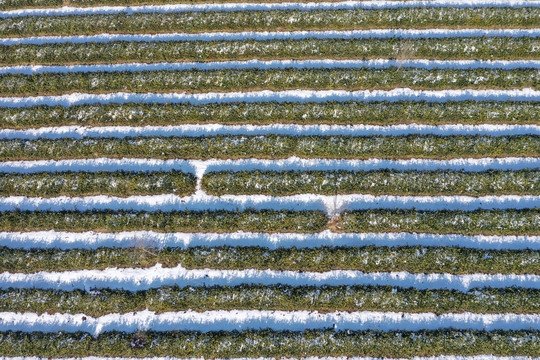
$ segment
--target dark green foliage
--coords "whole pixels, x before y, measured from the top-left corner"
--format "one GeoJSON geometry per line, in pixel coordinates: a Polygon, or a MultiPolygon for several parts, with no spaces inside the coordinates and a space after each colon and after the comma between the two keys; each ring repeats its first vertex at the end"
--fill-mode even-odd
{"type": "Polygon", "coordinates": [[[0,173],[0,196],[33,196],[48,197],[64,195],[72,196],[91,195],[113,195],[118,196],[141,195],[151,195],[173,193],[179,196],[186,196],[195,192],[196,179],[194,175],[174,170],[169,171],[137,172],[126,172],[122,171],[108,172],[103,171],[93,172],[46,172],[24,173],[0,173]]]}
{"type": "Polygon", "coordinates": [[[8,37],[22,36],[92,34],[101,33],[167,33],[178,32],[191,33],[213,31],[259,31],[332,30],[342,30],[384,28],[475,28],[507,27],[522,28],[536,27],[540,20],[540,9],[532,7],[480,7],[476,8],[444,7],[413,7],[409,8],[371,9],[299,10],[202,11],[167,13],[136,13],[48,16],[30,16],[22,18],[13,17],[0,19],[0,36],[8,37]]]}
{"type": "Polygon", "coordinates": [[[0,247],[0,271],[31,273],[41,271],[62,271],[88,269],[104,269],[108,267],[132,267],[143,268],[153,266],[159,263],[166,267],[180,266],[190,269],[263,269],[305,271],[354,270],[365,272],[377,272],[406,271],[412,273],[439,273],[462,274],[478,273],[495,274],[499,273],[510,274],[540,274],[540,252],[533,250],[483,250],[467,248],[407,246],[395,247],[377,246],[354,247],[288,248],[270,249],[256,246],[249,247],[209,247],[148,249],[143,247],[135,248],[110,248],[61,250],[57,249],[39,249],[25,250],[0,247]]]}
{"type": "Polygon", "coordinates": [[[184,103],[178,104],[154,104],[134,103],[120,104],[108,103],[65,107],[61,106],[32,106],[20,108],[0,108],[0,126],[6,128],[22,128],[46,126],[77,125],[95,126],[116,125],[142,126],[147,125],[173,125],[189,123],[256,124],[286,123],[291,124],[362,124],[385,125],[415,123],[436,125],[457,123],[470,124],[538,124],[540,117],[540,107],[537,101],[511,101],[505,102],[483,101],[450,101],[441,103],[420,101],[374,102],[349,101],[344,102],[331,101],[320,103],[311,102],[305,103],[283,102],[233,103],[196,105],[184,103]]]}
{"type": "Polygon", "coordinates": [[[246,231],[273,232],[292,232],[307,233],[318,232],[324,229],[327,223],[327,218],[325,213],[321,211],[279,211],[269,210],[223,211],[175,211],[165,212],[157,211],[153,212],[145,211],[113,211],[109,210],[99,211],[10,211],[0,212],[0,230],[6,231],[56,230],[63,231],[108,231],[151,230],[161,232],[232,232],[241,230],[246,231]]]}
{"type": "Polygon", "coordinates": [[[96,93],[124,91],[129,92],[165,92],[182,91],[197,92],[241,90],[246,91],[261,89],[261,83],[265,89],[277,91],[299,89],[329,90],[338,89],[350,90],[371,89],[389,90],[398,87],[433,90],[470,88],[475,89],[493,88],[500,89],[525,88],[536,88],[540,81],[540,70],[534,69],[441,69],[399,68],[394,67],[387,69],[372,69],[368,68],[352,69],[250,69],[159,71],[56,73],[47,73],[30,75],[20,74],[8,74],[0,75],[0,94],[15,96],[42,95],[55,95],[74,92],[96,93]]]}
{"type": "Polygon", "coordinates": [[[442,210],[438,211],[404,210],[391,210],[383,209],[346,211],[340,215],[336,225],[338,230],[346,232],[407,232],[430,233],[456,233],[468,235],[478,234],[491,235],[514,235],[519,234],[540,235],[540,207],[526,209],[485,210],[463,211],[452,211],[442,210]]]}
{"type": "Polygon", "coordinates": [[[236,194],[263,194],[277,196],[311,193],[330,195],[341,194],[364,193],[379,195],[383,194],[402,195],[469,195],[476,196],[489,195],[522,194],[540,195],[540,169],[508,171],[493,170],[478,172],[455,171],[449,170],[427,171],[401,171],[384,169],[369,171],[348,171],[344,170],[332,171],[232,171],[210,172],[204,175],[202,182],[203,191],[213,195],[236,194]]]}
{"type": "Polygon", "coordinates": [[[165,332],[145,331],[137,334],[145,338],[145,346],[139,347],[131,345],[135,333],[115,332],[104,332],[94,338],[88,333],[80,332],[68,333],[16,332],[10,331],[0,332],[0,353],[5,356],[73,357],[94,356],[125,357],[143,357],[170,356],[192,358],[282,357],[329,356],[362,356],[408,358],[415,356],[456,355],[535,356],[540,353],[540,330],[496,331],[480,331],[447,329],[414,331],[335,331],[331,328],[322,330],[308,330],[304,332],[263,330],[204,332],[186,331],[169,331],[165,332]]]}
{"type": "Polygon", "coordinates": [[[166,159],[174,158],[189,159],[217,159],[261,158],[275,159],[295,156],[306,158],[336,158],[351,159],[384,158],[433,158],[482,157],[537,156],[540,152],[540,137],[536,135],[496,136],[446,136],[424,135],[392,136],[300,136],[275,135],[218,135],[220,136],[178,137],[159,137],[94,138],[26,139],[0,139],[0,160],[69,159],[106,157],[119,158],[127,157],[132,158],[148,157],[166,159]]]}
{"type": "Polygon", "coordinates": [[[186,61],[239,60],[249,60],[255,58],[263,60],[276,59],[324,59],[328,58],[343,59],[374,59],[378,58],[403,59],[436,59],[445,60],[456,59],[493,60],[497,59],[514,60],[540,59],[540,39],[533,37],[474,37],[470,38],[429,38],[407,39],[394,38],[382,39],[320,39],[238,40],[208,41],[157,41],[153,42],[117,41],[102,43],[73,43],[33,45],[0,45],[0,65],[100,63],[186,61]]]}
{"type": "Polygon", "coordinates": [[[97,317],[112,313],[126,313],[145,310],[159,312],[194,310],[194,311],[255,309],[292,311],[305,310],[325,312],[340,311],[388,311],[450,313],[468,312],[479,313],[540,313],[540,290],[523,288],[494,288],[472,289],[466,292],[442,289],[422,290],[411,288],[394,288],[387,286],[302,286],[296,287],[285,285],[240,285],[238,286],[189,287],[167,286],[132,292],[125,290],[95,289],[91,291],[79,290],[68,291],[47,289],[14,289],[0,290],[0,311],[46,313],[83,313],[90,316],[97,317]]]}

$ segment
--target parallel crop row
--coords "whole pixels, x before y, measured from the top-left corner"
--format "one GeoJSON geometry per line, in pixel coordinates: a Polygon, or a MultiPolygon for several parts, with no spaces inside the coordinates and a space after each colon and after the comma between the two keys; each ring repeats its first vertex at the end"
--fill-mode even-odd
{"type": "Polygon", "coordinates": [[[341,214],[335,225],[337,230],[347,232],[393,232],[446,233],[458,233],[470,235],[475,234],[540,234],[540,207],[531,209],[517,210],[512,209],[500,210],[450,211],[387,210],[383,209],[346,211],[341,214]]]}
{"type": "Polygon", "coordinates": [[[0,248],[0,271],[31,273],[41,271],[60,271],[94,269],[104,269],[108,267],[150,267],[159,263],[167,267],[181,266],[190,269],[199,269],[210,268],[223,270],[238,269],[263,269],[302,271],[355,270],[363,272],[390,271],[406,271],[412,273],[438,273],[463,274],[481,273],[490,274],[540,274],[540,252],[532,250],[483,250],[467,248],[406,246],[396,247],[378,247],[372,246],[360,247],[285,248],[273,249],[254,247],[221,247],[169,248],[158,249],[150,248],[110,248],[62,250],[56,249],[36,249],[28,250],[5,248],[0,248]]]}
{"type": "Polygon", "coordinates": [[[202,182],[203,189],[208,193],[213,195],[236,194],[263,194],[277,196],[291,195],[305,193],[313,193],[329,195],[358,193],[406,195],[474,195],[532,194],[540,195],[540,170],[507,171],[494,171],[472,172],[443,170],[437,171],[404,171],[386,170],[364,171],[266,171],[234,171],[212,172],[204,175],[202,182]]]}
{"type": "MultiPolygon", "coordinates": [[[[280,196],[310,193],[329,195],[358,193],[404,195],[464,195],[475,196],[517,194],[540,195],[540,170],[499,171],[495,170],[476,172],[445,170],[423,171],[399,171],[383,169],[368,171],[251,171],[229,171],[211,172],[203,176],[202,187],[208,194],[221,196],[226,194],[247,195],[262,194],[276,196],[280,196]]],[[[173,170],[168,171],[134,172],[46,172],[24,173],[0,173],[0,196],[42,196],[40,197],[94,195],[98,194],[119,196],[140,195],[151,195],[173,193],[180,196],[191,195],[195,190],[196,179],[194,175],[173,170]]]]}
{"type": "Polygon", "coordinates": [[[303,332],[263,330],[206,332],[184,331],[171,331],[165,332],[143,331],[135,333],[114,332],[104,332],[94,337],[88,333],[80,332],[70,333],[16,332],[10,331],[0,332],[0,352],[5,356],[76,357],[95,356],[120,357],[142,357],[171,356],[187,358],[280,357],[331,356],[363,356],[403,358],[416,356],[465,355],[536,356],[540,351],[540,331],[534,330],[504,331],[481,331],[445,329],[432,331],[339,331],[329,330],[310,330],[303,332]]]}
{"type": "Polygon", "coordinates": [[[74,92],[98,93],[122,91],[135,92],[165,92],[180,91],[199,92],[239,90],[244,91],[257,90],[263,87],[268,90],[286,90],[303,89],[326,90],[342,89],[346,90],[377,89],[387,90],[399,87],[432,90],[470,88],[475,89],[491,89],[536,88],[540,82],[540,69],[514,69],[510,70],[496,69],[435,69],[401,68],[394,67],[387,69],[372,69],[368,68],[350,69],[239,69],[215,70],[151,71],[94,72],[86,73],[48,73],[31,75],[17,74],[0,75],[0,94],[5,95],[21,96],[34,95],[55,95],[74,92]]]}
{"type": "Polygon", "coordinates": [[[88,158],[107,157],[138,157],[200,159],[221,158],[267,158],[274,159],[295,156],[307,158],[332,158],[365,159],[374,157],[379,158],[431,158],[482,157],[535,156],[540,153],[540,137],[536,135],[496,136],[446,136],[424,135],[392,136],[329,136],[245,135],[222,135],[216,136],[182,137],[137,137],[113,138],[9,139],[0,140],[0,160],[88,158]]]}
{"type": "Polygon", "coordinates": [[[110,172],[101,171],[97,172],[48,172],[26,173],[0,173],[0,196],[14,196],[18,195],[47,197],[65,195],[77,196],[86,195],[113,195],[118,196],[141,195],[150,195],[172,193],[181,196],[189,195],[195,192],[196,179],[194,175],[173,170],[171,171],[134,172],[126,172],[122,171],[110,172]]]}
{"type": "Polygon", "coordinates": [[[36,64],[114,63],[131,61],[140,62],[232,60],[269,59],[370,59],[381,58],[414,59],[456,59],[491,60],[500,59],[509,60],[540,59],[540,39],[533,37],[471,37],[469,38],[430,38],[408,39],[393,38],[385,39],[316,39],[238,40],[208,41],[159,41],[155,42],[137,41],[115,41],[104,43],[93,42],[85,43],[66,43],[35,45],[22,44],[18,45],[0,45],[0,64],[11,65],[36,64]]]}
{"type": "Polygon", "coordinates": [[[0,19],[0,36],[64,35],[106,33],[151,33],[182,32],[192,33],[208,31],[269,31],[277,29],[284,30],[341,30],[387,28],[494,28],[526,28],[535,27],[540,21],[540,9],[523,7],[515,8],[505,7],[455,8],[417,7],[416,8],[311,10],[232,11],[222,12],[206,11],[167,13],[134,13],[55,16],[30,16],[22,18],[15,17],[0,19]]]}
{"type": "Polygon", "coordinates": [[[323,230],[327,224],[327,216],[321,211],[298,211],[248,210],[246,211],[177,211],[167,212],[127,211],[67,211],[1,212],[0,215],[3,221],[0,228],[9,231],[25,231],[43,229],[52,229],[72,231],[92,230],[97,231],[150,230],[162,232],[231,232],[235,231],[290,232],[311,233],[323,230]]]}
{"type": "Polygon", "coordinates": [[[463,312],[484,313],[540,313],[540,293],[539,289],[515,288],[495,289],[491,288],[475,289],[465,292],[444,289],[420,290],[413,288],[394,288],[387,286],[302,286],[296,287],[285,285],[239,285],[241,286],[186,287],[168,286],[133,292],[125,290],[95,289],[91,291],[79,290],[68,291],[45,289],[14,289],[0,290],[0,311],[46,313],[81,313],[95,317],[113,313],[126,313],[147,310],[159,313],[172,311],[246,310],[252,309],[269,310],[304,310],[324,312],[341,311],[384,311],[454,313],[463,312]]]}
{"type": "Polygon", "coordinates": [[[235,231],[311,233],[321,231],[328,227],[345,232],[394,232],[451,233],[471,235],[478,234],[493,235],[540,234],[540,208],[523,209],[452,211],[389,210],[383,209],[346,211],[329,223],[325,214],[321,211],[295,211],[249,210],[240,212],[222,211],[183,211],[161,212],[133,211],[48,211],[8,211],[0,213],[3,221],[0,225],[1,231],[31,231],[36,230],[81,231],[107,231],[150,230],[162,232],[231,232],[235,231]]]}
{"type": "Polygon", "coordinates": [[[386,102],[362,102],[354,101],[340,102],[330,101],[321,103],[270,102],[193,105],[188,103],[174,104],[112,104],[108,103],[65,107],[61,106],[34,106],[18,108],[0,108],[0,127],[9,128],[23,128],[47,126],[78,125],[94,126],[121,125],[139,126],[148,125],[174,125],[190,123],[258,124],[286,123],[291,124],[332,124],[337,125],[360,124],[387,125],[411,123],[428,124],[449,124],[453,123],[472,124],[538,124],[540,117],[540,103],[534,101],[526,102],[462,101],[434,102],[408,101],[386,102]]]}

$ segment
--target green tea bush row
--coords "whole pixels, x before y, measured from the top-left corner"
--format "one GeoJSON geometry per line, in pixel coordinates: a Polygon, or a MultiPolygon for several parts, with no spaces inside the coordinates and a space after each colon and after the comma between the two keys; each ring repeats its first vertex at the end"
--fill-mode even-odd
{"type": "Polygon", "coordinates": [[[390,136],[300,136],[278,135],[220,135],[216,136],[182,137],[173,136],[167,137],[160,136],[142,137],[106,138],[14,139],[0,139],[0,160],[68,159],[105,157],[120,158],[144,158],[221,159],[260,158],[275,159],[296,156],[306,158],[332,158],[351,159],[384,158],[435,158],[480,157],[537,156],[540,152],[540,135],[483,136],[455,135],[447,136],[425,135],[390,136]]]}
{"type": "Polygon", "coordinates": [[[3,221],[0,225],[0,231],[31,231],[46,230],[69,231],[113,231],[150,230],[164,232],[232,232],[236,231],[261,232],[286,232],[309,233],[319,232],[327,228],[343,232],[388,232],[401,231],[410,232],[451,233],[470,235],[540,235],[540,208],[521,209],[453,211],[388,210],[384,209],[346,211],[330,222],[323,211],[299,211],[249,210],[240,212],[224,211],[179,211],[165,212],[97,210],[87,211],[10,211],[0,212],[3,221]]]}
{"type": "Polygon", "coordinates": [[[0,290],[0,311],[12,312],[57,313],[85,314],[93,317],[97,317],[112,313],[124,313],[147,310],[159,313],[172,311],[247,310],[253,309],[290,311],[303,310],[326,312],[341,311],[388,311],[450,313],[470,312],[477,313],[540,313],[540,290],[523,288],[494,288],[472,289],[466,292],[445,289],[423,290],[412,288],[395,288],[387,286],[302,286],[296,287],[285,285],[240,285],[238,286],[187,287],[167,286],[132,292],[125,290],[100,289],[67,291],[50,289],[12,289],[0,290]]]}
{"type": "Polygon", "coordinates": [[[418,356],[461,355],[465,356],[490,354],[497,356],[537,356],[540,351],[540,330],[516,330],[481,331],[448,329],[409,331],[336,331],[332,329],[325,330],[289,331],[260,330],[207,332],[185,331],[169,331],[165,332],[143,331],[132,333],[114,331],[102,333],[95,337],[86,332],[60,332],[54,333],[11,331],[0,332],[0,353],[5,356],[73,357],[97,356],[118,357],[144,357],[171,356],[187,358],[203,358],[273,357],[277,358],[288,357],[302,358],[308,356],[361,356],[407,358],[418,356]]]}
{"type": "Polygon", "coordinates": [[[141,195],[153,195],[169,193],[173,193],[179,196],[186,196],[195,192],[196,179],[193,174],[174,170],[170,171],[134,172],[117,171],[111,172],[107,171],[89,172],[48,172],[26,173],[0,173],[0,196],[33,196],[48,197],[64,195],[71,196],[94,195],[113,195],[118,196],[141,195]]]}
{"type": "Polygon", "coordinates": [[[53,229],[61,231],[110,231],[149,230],[161,232],[232,232],[236,231],[261,232],[288,232],[309,233],[318,232],[324,229],[327,223],[327,218],[325,213],[321,211],[277,211],[271,210],[221,211],[173,211],[167,212],[94,210],[94,211],[12,211],[0,212],[1,223],[0,228],[4,231],[23,231],[53,229]]]}
{"type": "Polygon", "coordinates": [[[381,246],[351,247],[289,248],[270,249],[255,246],[248,247],[207,247],[151,249],[143,248],[117,248],[79,249],[62,250],[58,249],[37,249],[25,250],[0,247],[0,271],[31,273],[42,271],[62,271],[92,269],[104,269],[108,267],[150,267],[159,263],[166,267],[180,266],[191,269],[261,269],[304,271],[354,270],[365,272],[377,272],[406,271],[412,273],[438,273],[463,274],[479,273],[496,274],[540,274],[540,252],[533,250],[483,250],[467,248],[407,246],[393,247],[381,246]]]}
{"type": "Polygon", "coordinates": [[[485,210],[463,211],[450,211],[446,210],[434,211],[406,210],[388,210],[384,209],[344,211],[340,216],[335,228],[341,231],[348,232],[407,232],[430,233],[456,233],[468,235],[478,234],[491,235],[515,235],[519,234],[540,235],[540,207],[526,209],[485,210]]]}
{"type": "Polygon", "coordinates": [[[33,45],[29,44],[9,45],[0,45],[0,64],[9,65],[19,65],[97,63],[194,61],[269,59],[376,59],[380,58],[399,59],[457,59],[486,60],[504,59],[511,60],[540,59],[540,39],[533,37],[471,37],[469,38],[430,38],[408,39],[393,38],[385,39],[322,39],[234,40],[212,41],[115,41],[104,43],[93,42],[33,45]]]}
{"type": "Polygon", "coordinates": [[[35,95],[55,95],[74,92],[98,93],[119,91],[136,92],[175,92],[241,91],[258,90],[262,88],[276,91],[300,89],[328,90],[341,89],[347,90],[376,89],[389,90],[398,87],[435,90],[468,88],[473,89],[493,88],[497,89],[536,88],[540,81],[540,70],[536,69],[429,69],[392,67],[388,69],[372,69],[368,68],[348,69],[232,69],[221,70],[143,71],[132,72],[128,71],[73,73],[47,73],[30,75],[18,74],[8,74],[0,75],[0,93],[4,95],[18,96],[35,95]]]}
{"type": "Polygon", "coordinates": [[[496,27],[526,28],[535,27],[540,21],[540,12],[539,8],[517,7],[483,7],[475,8],[416,7],[412,8],[312,10],[292,10],[206,11],[163,13],[134,13],[78,15],[13,17],[0,19],[0,36],[8,37],[21,36],[90,34],[107,33],[165,33],[180,32],[191,33],[213,31],[275,31],[276,29],[289,31],[306,30],[344,30],[382,28],[489,28],[496,27]]]}
{"type": "Polygon", "coordinates": [[[121,125],[133,126],[156,125],[174,125],[190,123],[253,124],[271,124],[276,123],[299,124],[325,124],[342,125],[357,124],[388,125],[409,123],[430,124],[436,125],[461,123],[466,124],[538,124],[540,120],[540,103],[535,101],[510,101],[506,102],[486,101],[449,101],[440,103],[420,101],[399,101],[395,102],[379,101],[373,102],[351,101],[341,102],[330,101],[320,103],[272,102],[207,104],[197,105],[185,103],[153,104],[136,103],[118,104],[109,103],[71,106],[34,106],[18,108],[0,108],[0,128],[23,128],[47,126],[77,125],[92,126],[121,125]]]}
{"type": "Polygon", "coordinates": [[[383,194],[402,195],[465,195],[474,196],[489,195],[522,194],[540,195],[540,169],[512,171],[488,170],[490,171],[472,172],[447,170],[421,171],[414,170],[402,171],[384,169],[368,171],[349,171],[345,170],[329,171],[230,171],[210,172],[204,175],[202,182],[202,187],[207,193],[220,196],[226,194],[261,194],[277,196],[311,193],[330,195],[341,194],[364,193],[379,195],[383,194]]]}

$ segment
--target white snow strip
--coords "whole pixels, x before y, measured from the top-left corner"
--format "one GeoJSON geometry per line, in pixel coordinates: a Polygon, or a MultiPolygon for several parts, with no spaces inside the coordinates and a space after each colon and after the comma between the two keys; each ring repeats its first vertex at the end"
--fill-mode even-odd
{"type": "Polygon", "coordinates": [[[24,74],[28,75],[48,73],[73,73],[106,72],[120,71],[124,72],[147,71],[178,71],[194,69],[201,70],[244,69],[329,69],[344,68],[348,69],[363,68],[384,69],[392,67],[432,69],[518,69],[540,69],[540,60],[518,60],[514,61],[500,60],[393,60],[386,59],[366,60],[341,60],[325,59],[323,60],[276,60],[264,61],[258,60],[236,61],[192,62],[152,63],[132,63],[110,64],[76,65],[32,65],[6,66],[0,67],[0,74],[24,74]]]}
{"type": "Polygon", "coordinates": [[[87,15],[96,14],[111,14],[162,13],[228,11],[250,11],[289,10],[325,10],[358,9],[379,9],[425,7],[442,8],[452,7],[465,8],[490,7],[540,7],[540,2],[533,0],[442,0],[416,1],[381,1],[356,1],[296,3],[292,2],[276,3],[225,3],[195,4],[150,5],[140,6],[106,6],[84,7],[41,8],[31,9],[22,9],[6,11],[0,11],[0,18],[27,16],[87,15]]]}
{"type": "Polygon", "coordinates": [[[264,135],[273,134],[299,136],[317,135],[322,136],[339,135],[358,136],[381,135],[397,136],[414,135],[438,135],[442,136],[461,135],[478,135],[499,136],[522,135],[540,135],[540,125],[495,125],[491,124],[471,125],[456,124],[438,125],[406,124],[385,126],[371,125],[307,125],[285,124],[259,125],[190,124],[173,126],[114,126],[94,127],[76,126],[44,127],[24,130],[0,129],[0,139],[32,139],[45,138],[50,139],[96,137],[108,137],[119,138],[143,136],[187,136],[191,137],[225,135],[264,135]]]}
{"type": "Polygon", "coordinates": [[[103,288],[124,289],[133,291],[148,289],[161,286],[171,286],[176,284],[180,286],[233,286],[243,284],[261,284],[265,285],[282,284],[294,286],[307,285],[387,285],[397,287],[414,287],[420,289],[432,289],[443,288],[464,291],[479,287],[492,287],[501,288],[513,286],[540,289],[540,276],[528,274],[523,275],[509,274],[469,274],[465,275],[439,274],[417,274],[405,272],[383,272],[367,273],[351,270],[336,270],[324,272],[260,270],[253,269],[237,270],[223,270],[207,269],[189,270],[180,266],[172,268],[163,268],[161,263],[149,268],[110,268],[103,270],[84,270],[60,272],[41,272],[30,274],[4,272],[0,274],[0,289],[21,288],[59,289],[63,290],[103,288]]]}
{"type": "Polygon", "coordinates": [[[88,332],[94,335],[107,331],[117,331],[134,332],[140,330],[167,331],[177,330],[210,332],[208,331],[231,330],[265,329],[299,331],[311,329],[333,328],[337,330],[376,330],[387,331],[394,330],[413,331],[446,328],[481,330],[501,330],[540,329],[540,314],[518,314],[514,313],[494,314],[479,314],[470,312],[438,314],[429,312],[417,313],[367,311],[320,313],[316,311],[219,310],[201,312],[191,311],[168,312],[157,314],[152,311],[145,310],[126,314],[113,313],[95,318],[84,314],[67,314],[63,313],[49,314],[0,312],[0,331],[23,331],[27,332],[38,331],[50,332],[65,331],[71,332],[80,331],[88,332]]]}
{"type": "Polygon", "coordinates": [[[71,197],[63,196],[51,198],[16,196],[0,197],[0,211],[11,211],[15,209],[23,211],[99,210],[174,211],[191,210],[195,211],[212,210],[226,210],[230,211],[252,209],[297,210],[320,210],[328,212],[329,216],[333,216],[345,210],[368,209],[408,209],[415,208],[419,210],[462,210],[466,211],[480,209],[519,209],[540,207],[540,196],[524,195],[486,196],[477,197],[465,196],[401,196],[385,195],[377,196],[360,194],[342,195],[335,196],[312,194],[304,194],[280,197],[263,195],[224,195],[220,197],[208,195],[199,190],[194,195],[182,197],[172,194],[141,196],[118,197],[101,195],[82,197],[71,197]]]}
{"type": "Polygon", "coordinates": [[[383,29],[336,31],[302,31],[280,32],[222,32],[198,33],[132,34],[108,34],[65,36],[45,36],[14,38],[0,38],[0,45],[10,45],[33,44],[33,45],[63,43],[80,43],[97,42],[104,43],[114,41],[134,41],[138,42],[147,41],[214,41],[237,40],[280,40],[284,39],[293,40],[313,38],[320,39],[355,39],[378,38],[406,38],[410,39],[427,38],[450,38],[473,37],[540,37],[540,27],[531,29],[410,29],[383,29]]]}
{"type": "Polygon", "coordinates": [[[323,91],[307,90],[291,90],[274,92],[269,90],[250,92],[233,92],[221,93],[213,92],[193,94],[179,93],[129,93],[121,92],[105,94],[74,93],[58,96],[12,97],[0,97],[0,107],[13,107],[17,108],[41,105],[56,106],[54,105],[69,106],[85,104],[108,103],[184,103],[199,104],[245,102],[302,102],[355,101],[423,101],[436,102],[472,100],[481,101],[540,101],[540,92],[531,88],[508,90],[439,90],[435,91],[423,90],[413,90],[409,88],[396,88],[390,91],[376,90],[362,90],[356,91],[334,90],[323,91]]]}
{"type": "Polygon", "coordinates": [[[177,170],[202,175],[206,172],[215,171],[240,171],[263,170],[271,171],[292,170],[376,170],[380,169],[409,170],[463,170],[467,171],[504,170],[516,170],[536,168],[540,167],[540,157],[479,158],[481,159],[463,158],[444,160],[422,159],[398,160],[374,159],[362,160],[306,159],[295,157],[278,160],[254,159],[232,160],[184,160],[136,159],[113,159],[107,158],[62,160],[14,161],[0,162],[0,172],[19,173],[66,171],[84,171],[88,172],[103,171],[164,171],[177,170]]]}
{"type": "Polygon", "coordinates": [[[340,234],[327,230],[314,234],[299,234],[293,233],[275,234],[240,232],[219,234],[215,233],[162,233],[150,231],[139,231],[108,233],[84,232],[80,233],[48,231],[28,232],[0,232],[0,244],[7,247],[28,249],[37,248],[57,248],[66,249],[112,247],[128,247],[141,246],[157,248],[174,247],[186,248],[200,246],[257,246],[266,247],[271,249],[295,247],[300,248],[311,248],[325,246],[345,246],[358,247],[371,245],[380,246],[444,246],[463,247],[479,249],[505,249],[509,250],[526,249],[540,250],[540,236],[469,236],[453,234],[448,235],[407,233],[352,233],[340,234]]]}

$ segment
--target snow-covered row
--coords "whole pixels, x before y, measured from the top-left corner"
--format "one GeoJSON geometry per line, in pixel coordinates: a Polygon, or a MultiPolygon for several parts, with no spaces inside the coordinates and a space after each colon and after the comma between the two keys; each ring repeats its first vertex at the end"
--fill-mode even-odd
{"type": "Polygon", "coordinates": [[[0,244],[7,247],[28,249],[37,248],[49,248],[72,249],[80,248],[95,249],[101,247],[129,247],[140,246],[160,248],[169,247],[175,247],[186,248],[200,246],[257,246],[266,247],[271,249],[296,247],[301,248],[311,248],[325,246],[366,246],[370,245],[381,246],[455,246],[479,249],[502,249],[510,250],[527,249],[540,250],[540,236],[469,236],[454,234],[380,233],[336,233],[327,230],[314,234],[306,234],[286,233],[278,234],[239,232],[231,233],[164,233],[149,231],[131,231],[111,233],[81,232],[82,233],[49,231],[27,232],[0,232],[0,244]]]}
{"type": "Polygon", "coordinates": [[[77,65],[29,65],[7,66],[0,67],[0,74],[24,74],[29,75],[47,73],[85,73],[89,72],[140,71],[185,70],[193,69],[204,70],[235,69],[325,69],[348,68],[366,68],[383,69],[392,67],[432,69],[540,69],[540,60],[420,60],[395,60],[387,59],[365,60],[339,60],[326,59],[322,60],[272,60],[266,61],[258,60],[236,61],[188,62],[158,63],[131,63],[109,64],[77,65]]]}
{"type": "Polygon", "coordinates": [[[12,97],[0,97],[0,107],[12,107],[16,108],[41,105],[59,106],[69,106],[85,104],[108,103],[184,103],[199,104],[245,102],[303,102],[352,101],[423,101],[436,102],[472,100],[481,101],[540,101],[540,92],[531,88],[508,90],[473,90],[469,89],[459,90],[415,90],[408,88],[396,88],[388,91],[380,90],[361,90],[357,91],[331,90],[318,91],[314,90],[261,91],[247,92],[228,92],[224,93],[212,92],[195,94],[179,93],[131,93],[121,92],[106,94],[75,93],[58,96],[12,97]]]}
{"type": "Polygon", "coordinates": [[[465,275],[439,274],[419,274],[404,272],[383,272],[367,273],[351,270],[336,270],[324,272],[261,270],[252,269],[238,270],[223,270],[205,269],[189,270],[182,267],[163,268],[161,263],[149,268],[110,268],[103,270],[83,270],[59,272],[41,272],[30,274],[4,272],[0,274],[0,289],[7,289],[11,287],[24,288],[59,289],[63,290],[103,288],[124,289],[133,291],[148,289],[161,286],[171,286],[176,284],[182,286],[232,286],[244,284],[261,284],[265,285],[284,284],[293,286],[308,285],[384,285],[404,287],[414,287],[420,289],[434,289],[443,288],[464,291],[479,287],[489,287],[502,288],[511,286],[540,289],[540,276],[528,274],[523,275],[509,274],[469,274],[465,275]]]}
{"type": "Polygon", "coordinates": [[[540,2],[535,0],[429,0],[425,1],[419,0],[399,1],[376,0],[372,1],[312,2],[296,3],[292,2],[256,3],[220,3],[186,4],[153,5],[133,6],[110,6],[76,7],[65,6],[60,8],[48,8],[22,9],[6,11],[0,11],[0,18],[31,16],[75,15],[135,13],[164,13],[214,11],[250,11],[261,10],[265,11],[274,10],[329,10],[352,9],[379,9],[425,7],[442,8],[452,7],[465,8],[490,7],[540,7],[540,2]]]}
{"type": "Polygon", "coordinates": [[[381,29],[337,31],[300,31],[278,32],[217,32],[188,34],[184,33],[148,34],[109,34],[66,36],[45,36],[14,38],[0,38],[0,45],[41,44],[70,43],[102,43],[114,41],[208,41],[239,40],[257,40],[304,39],[308,38],[323,39],[340,39],[385,38],[405,38],[409,39],[428,38],[489,37],[540,37],[540,27],[531,29],[401,29],[381,29]]]}
{"type": "Polygon", "coordinates": [[[401,330],[405,331],[432,330],[442,328],[481,330],[501,330],[540,329],[540,314],[518,314],[510,313],[500,314],[450,313],[438,315],[430,312],[424,313],[383,312],[369,311],[320,313],[316,311],[298,311],[220,310],[201,312],[190,311],[168,312],[157,314],[151,311],[145,310],[126,314],[114,313],[95,318],[84,314],[48,314],[0,312],[0,331],[39,331],[48,332],[67,331],[71,332],[82,331],[96,335],[106,331],[117,331],[134,332],[140,330],[166,331],[175,330],[198,331],[241,330],[269,328],[275,330],[303,331],[307,329],[333,328],[337,330],[378,330],[382,331],[401,330]]]}
{"type": "Polygon", "coordinates": [[[105,158],[61,160],[13,161],[0,162],[0,172],[21,173],[65,171],[85,171],[89,172],[102,171],[158,171],[177,170],[193,173],[200,177],[211,171],[240,171],[263,170],[271,171],[292,170],[376,170],[380,169],[407,170],[457,170],[474,171],[497,170],[519,170],[536,168],[540,167],[540,157],[478,158],[462,158],[446,160],[420,159],[398,160],[376,159],[360,160],[318,159],[305,159],[297,157],[292,157],[285,159],[273,160],[263,159],[221,160],[216,159],[208,160],[186,160],[172,159],[168,160],[152,159],[117,159],[105,158]]]}
{"type": "Polygon", "coordinates": [[[18,196],[0,197],[0,211],[11,211],[15,209],[26,211],[97,210],[169,211],[180,210],[227,210],[231,211],[253,209],[294,210],[318,210],[327,211],[329,215],[333,216],[345,210],[390,208],[392,209],[446,210],[507,209],[520,209],[540,207],[540,196],[526,195],[484,196],[479,197],[465,196],[405,196],[383,195],[378,196],[362,194],[334,195],[304,194],[280,197],[264,195],[224,195],[220,197],[209,195],[199,190],[193,196],[181,197],[173,194],[120,197],[101,195],[82,197],[70,197],[64,196],[49,198],[18,196]]]}
{"type": "Polygon", "coordinates": [[[0,139],[32,139],[45,138],[50,139],[96,137],[110,137],[119,138],[143,136],[190,136],[243,135],[263,135],[272,134],[302,136],[315,136],[344,135],[355,136],[384,135],[398,136],[413,135],[438,135],[442,136],[459,135],[477,135],[498,136],[540,134],[540,125],[496,125],[492,124],[470,125],[457,124],[437,125],[406,124],[385,126],[371,125],[307,125],[285,124],[259,125],[188,124],[172,126],[109,126],[97,127],[75,126],[45,127],[21,130],[7,129],[0,129],[0,139]]]}

